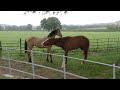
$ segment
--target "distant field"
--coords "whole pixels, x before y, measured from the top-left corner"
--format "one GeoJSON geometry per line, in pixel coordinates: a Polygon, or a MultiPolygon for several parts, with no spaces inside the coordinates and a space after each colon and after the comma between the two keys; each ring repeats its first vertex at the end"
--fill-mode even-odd
{"type": "MultiPolygon", "coordinates": [[[[25,31],[0,31],[0,41],[7,41],[11,40],[9,41],[14,40],[12,41],[17,40],[20,38],[24,39],[30,36],[36,36],[43,37],[48,35],[50,33],[46,31],[27,31],[29,32],[25,31]]],[[[89,38],[89,39],[104,38],[109,38],[107,37],[112,38],[116,38],[120,37],[120,32],[76,32],[72,31],[66,32],[68,31],[64,31],[62,32],[63,36],[70,36],[83,35],[89,38]]]]}
{"type": "MultiPolygon", "coordinates": [[[[79,61],[75,60],[73,60],[69,59],[68,64],[67,70],[74,73],[82,75],[86,77],[93,78],[112,78],[112,68],[105,66],[98,65],[96,64],[88,63],[85,65],[81,65],[79,61]]],[[[35,32],[29,31],[30,32],[24,31],[26,32],[22,31],[0,31],[0,41],[3,43],[9,42],[7,43],[14,42],[19,42],[20,37],[21,38],[23,42],[25,39],[26,38],[30,36],[37,36],[42,37],[47,36],[49,32],[45,31],[33,31],[35,32]]],[[[112,64],[116,62],[120,57],[119,53],[120,53],[119,51],[108,51],[104,52],[89,52],[88,59],[89,60],[97,61],[105,63],[112,64]]],[[[117,38],[120,38],[120,32],[72,32],[74,31],[70,32],[62,31],[63,36],[70,36],[83,35],[89,38],[90,39],[95,39],[112,38],[116,38],[117,41],[117,38]]],[[[54,62],[53,64],[49,63],[45,61],[46,57],[46,55],[35,55],[35,63],[36,63],[40,64],[45,65],[56,68],[60,68],[62,60],[62,58],[59,58],[55,56],[53,56],[54,62]]],[[[82,52],[83,51],[79,50],[76,52],[70,52],[69,55],[70,56],[77,58],[83,58],[82,52]]],[[[27,61],[27,55],[23,54],[23,56],[19,56],[19,54],[17,55],[11,55],[11,59],[12,58],[20,60],[27,61]]],[[[120,78],[120,71],[118,70],[117,74],[117,78],[120,78]]],[[[54,78],[58,78],[58,76],[51,74],[49,75],[54,76],[56,77],[54,78]]],[[[57,47],[53,47],[53,51],[55,48],[57,47]]],[[[57,52],[52,52],[55,53],[60,51],[55,51],[57,52]]],[[[114,43],[116,42],[111,42],[114,43]]],[[[44,73],[43,70],[42,72],[44,73]]],[[[40,48],[39,50],[41,50],[40,48]]],[[[60,53],[62,53],[61,51],[60,53]]],[[[3,55],[5,55],[4,53],[3,55]]],[[[21,68],[23,68],[22,66],[21,68]]],[[[45,50],[46,52],[46,49],[45,50]]]]}
{"type": "MultiPolygon", "coordinates": [[[[93,45],[97,45],[97,43],[92,43],[94,42],[98,42],[98,44],[99,45],[100,45],[98,48],[103,48],[103,46],[107,45],[108,43],[115,44],[116,44],[118,43],[113,41],[118,41],[118,38],[120,41],[120,32],[79,32],[81,31],[77,32],[72,31],[66,32],[68,31],[62,31],[62,33],[63,37],[68,36],[72,36],[83,35],[89,38],[90,40],[90,48],[97,48],[96,46],[93,45]],[[108,38],[112,38],[110,40],[110,42],[107,42],[108,38]],[[98,38],[98,41],[97,40],[98,38]],[[103,43],[104,42],[106,43],[103,43]]],[[[19,43],[21,37],[22,41],[22,45],[24,45],[24,41],[26,37],[27,38],[31,36],[45,37],[46,36],[50,33],[46,31],[0,31],[0,41],[3,43],[13,43],[15,42],[19,43]]],[[[116,46],[118,45],[114,45],[116,46]]]]}

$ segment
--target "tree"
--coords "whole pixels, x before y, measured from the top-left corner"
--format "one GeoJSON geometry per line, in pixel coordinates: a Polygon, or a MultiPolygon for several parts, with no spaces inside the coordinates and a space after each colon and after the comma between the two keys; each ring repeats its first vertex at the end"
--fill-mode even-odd
{"type": "Polygon", "coordinates": [[[41,19],[41,23],[40,21],[41,25],[40,24],[41,28],[46,29],[48,28],[46,27],[47,25],[46,26],[47,21],[45,17],[42,21],[41,19]]]}
{"type": "Polygon", "coordinates": [[[41,30],[41,26],[40,25],[36,27],[36,30],[41,30]]]}
{"type": "Polygon", "coordinates": [[[29,23],[26,27],[27,30],[32,30],[32,25],[30,24],[29,23]]]}
{"type": "Polygon", "coordinates": [[[4,30],[3,29],[2,25],[1,27],[0,25],[0,31],[4,30]]]}
{"type": "Polygon", "coordinates": [[[19,26],[19,30],[21,31],[25,31],[27,29],[25,25],[21,25],[23,26],[19,26]]]}
{"type": "Polygon", "coordinates": [[[59,18],[53,17],[49,17],[48,19],[44,18],[45,19],[41,20],[40,25],[42,26],[40,27],[49,31],[57,28],[61,29],[62,27],[61,22],[57,19],[59,18]]]}
{"type": "Polygon", "coordinates": [[[13,31],[18,31],[19,30],[18,27],[19,26],[13,25],[12,27],[13,31]]]}
{"type": "Polygon", "coordinates": [[[7,31],[12,31],[12,29],[13,31],[12,26],[6,26],[5,29],[7,31]]]}

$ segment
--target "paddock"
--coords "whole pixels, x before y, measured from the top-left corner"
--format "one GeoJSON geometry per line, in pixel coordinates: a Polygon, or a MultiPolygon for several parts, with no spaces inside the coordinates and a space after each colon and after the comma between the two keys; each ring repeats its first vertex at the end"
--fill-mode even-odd
{"type": "Polygon", "coordinates": [[[46,55],[47,53],[40,51],[32,51],[32,63],[30,63],[23,59],[26,59],[22,57],[21,60],[16,60],[18,59],[12,58],[16,55],[12,55],[11,52],[12,51],[19,51],[19,49],[15,49],[9,48],[3,50],[7,52],[6,56],[2,57],[1,56],[0,65],[0,71],[4,74],[12,75],[17,77],[17,76],[26,78],[35,79],[108,79],[106,78],[115,79],[119,79],[120,77],[120,71],[119,66],[115,66],[115,63],[111,64],[99,62],[91,60],[86,60],[87,63],[85,64],[81,64],[81,63],[84,59],[77,58],[73,57],[66,57],[69,58],[68,65],[63,68],[61,68],[61,65],[64,60],[65,56],[61,54],[56,54],[54,53],[52,54],[54,59],[53,63],[49,63],[44,60],[37,60],[35,59],[39,59],[35,57],[39,55],[46,55]],[[88,69],[91,69],[91,72],[95,72],[96,75],[92,75],[88,69]],[[101,73],[103,74],[104,71],[105,76],[104,74],[102,78],[102,75],[98,75],[101,73]],[[73,71],[76,69],[78,70],[78,67],[80,71],[73,71]],[[61,60],[57,60],[57,58],[61,58],[61,60]],[[106,74],[105,72],[106,70],[106,74]],[[75,69],[72,69],[73,68],[75,69]],[[94,76],[96,77],[93,77],[94,76]]]}
{"type": "MultiPolygon", "coordinates": [[[[34,32],[27,32],[27,34],[26,34],[22,32],[18,32],[20,33],[19,37],[18,34],[15,38],[16,33],[17,32],[12,32],[9,37],[5,38],[7,37],[3,34],[4,35],[0,35],[1,38],[0,38],[2,49],[1,56],[0,65],[7,67],[9,66],[8,59],[8,54],[7,49],[11,50],[10,51],[10,62],[12,68],[17,69],[22,71],[20,72],[18,72],[14,70],[12,70],[12,75],[18,76],[20,75],[25,77],[26,78],[33,78],[32,71],[32,66],[31,64],[27,64],[27,56],[24,53],[24,49],[23,51],[24,45],[24,39],[25,35],[27,35],[26,37],[30,36],[31,34],[29,33],[33,33],[34,35],[34,32]],[[32,74],[29,74],[23,73],[24,71],[32,74]],[[21,39],[21,49],[20,48],[20,37],[21,39]],[[15,60],[16,61],[12,61],[11,59],[15,60]],[[17,44],[12,44],[12,43],[16,43],[17,44]],[[15,34],[15,35],[11,35],[11,34],[15,34]],[[26,62],[26,63],[22,63],[22,62],[26,62]],[[20,52],[20,50],[21,51],[21,55],[20,52]],[[21,37],[22,35],[22,39],[21,37]]],[[[117,61],[120,59],[120,54],[119,56],[120,50],[120,40],[118,36],[120,36],[118,32],[117,32],[114,34],[113,32],[108,35],[106,32],[106,34],[102,36],[102,33],[96,34],[89,32],[91,33],[85,32],[87,33],[73,33],[71,34],[67,32],[62,32],[63,36],[68,35],[68,34],[72,36],[73,34],[78,35],[82,34],[90,38],[90,47],[89,51],[88,60],[97,62],[102,63],[113,65],[117,61]],[[96,35],[98,36],[93,36],[96,35]]],[[[111,66],[107,66],[96,64],[89,62],[85,65],[82,65],[80,61],[72,58],[75,58],[82,59],[82,50],[81,52],[78,48],[77,50],[74,50],[69,53],[69,57],[73,57],[68,60],[67,70],[65,71],[72,73],[76,75],[83,76],[86,78],[104,79],[109,78],[113,78],[113,67],[111,66]],[[79,55],[78,53],[79,50],[79,55]]],[[[34,47],[33,52],[35,51],[34,56],[34,64],[42,65],[48,67],[56,69],[61,70],[61,65],[63,60],[63,56],[59,57],[54,55],[53,60],[53,64],[50,63],[45,61],[45,57],[46,49],[41,49],[35,48],[34,47]],[[41,53],[36,53],[38,52],[43,52],[41,53]]],[[[61,78],[64,79],[64,73],[58,72],[56,72],[52,70],[45,69],[35,66],[34,65],[36,75],[40,75],[44,77],[55,79],[61,78]]],[[[52,54],[62,55],[63,52],[60,48],[54,47],[52,49],[52,54]]],[[[115,68],[115,78],[118,79],[120,78],[120,73],[119,68],[115,68]]],[[[9,69],[1,68],[0,73],[5,73],[9,74],[9,69]]],[[[75,77],[66,75],[67,77],[72,79],[77,77],[75,77]]],[[[38,37],[41,33],[36,32],[38,33],[37,35],[38,37]]],[[[40,78],[36,76],[35,76],[35,78],[40,78]]]]}

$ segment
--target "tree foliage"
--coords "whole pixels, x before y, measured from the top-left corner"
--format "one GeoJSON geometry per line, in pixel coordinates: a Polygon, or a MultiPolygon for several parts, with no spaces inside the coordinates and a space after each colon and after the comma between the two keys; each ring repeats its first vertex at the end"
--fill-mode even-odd
{"type": "Polygon", "coordinates": [[[47,21],[45,17],[42,21],[41,19],[40,25],[41,23],[41,28],[46,28],[44,29],[48,28],[46,26],[47,21]]]}
{"type": "Polygon", "coordinates": [[[32,25],[30,24],[28,24],[26,28],[28,29],[26,30],[32,30],[32,25]]]}
{"type": "Polygon", "coordinates": [[[67,11],[25,11],[24,14],[25,14],[30,12],[34,14],[34,13],[38,12],[44,15],[44,14],[48,14],[52,12],[52,14],[56,14],[56,15],[64,13],[65,14],[69,12],[67,11]]]}
{"type": "Polygon", "coordinates": [[[2,25],[1,27],[0,25],[0,31],[4,30],[3,29],[2,25]]]}
{"type": "Polygon", "coordinates": [[[40,27],[49,31],[57,28],[61,29],[62,27],[61,22],[57,19],[59,18],[53,17],[49,17],[48,19],[44,18],[45,19],[41,20],[40,25],[42,26],[40,27]]]}

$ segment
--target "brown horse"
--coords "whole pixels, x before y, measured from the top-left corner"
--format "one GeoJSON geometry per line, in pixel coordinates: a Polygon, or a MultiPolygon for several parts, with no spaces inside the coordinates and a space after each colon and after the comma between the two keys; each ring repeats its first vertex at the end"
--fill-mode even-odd
{"type": "MultiPolygon", "coordinates": [[[[51,51],[51,49],[52,45],[48,46],[42,46],[41,43],[42,42],[46,40],[48,38],[55,38],[56,35],[59,35],[57,36],[62,37],[62,35],[60,31],[60,29],[56,29],[52,31],[51,31],[47,37],[42,37],[44,38],[40,37],[30,37],[25,40],[25,54],[27,51],[29,62],[31,62],[31,52],[30,52],[34,46],[35,46],[39,48],[48,48],[47,53],[50,53],[51,51]]],[[[48,58],[49,54],[47,54],[47,59],[45,60],[49,61],[48,58]]],[[[52,61],[52,56],[50,55],[51,62],[50,60],[51,63],[52,61]]]]}
{"type": "MultiPolygon", "coordinates": [[[[89,47],[89,42],[88,38],[87,38],[83,36],[77,36],[71,37],[67,36],[69,37],[57,38],[49,38],[42,42],[43,47],[44,46],[55,45],[62,48],[64,51],[66,57],[68,54],[69,51],[72,50],[76,49],[81,48],[81,50],[83,50],[84,59],[85,59],[86,61],[89,47]]],[[[66,58],[65,62],[67,65],[67,56],[66,58]]],[[[83,63],[85,63],[84,60],[83,63]]]]}

